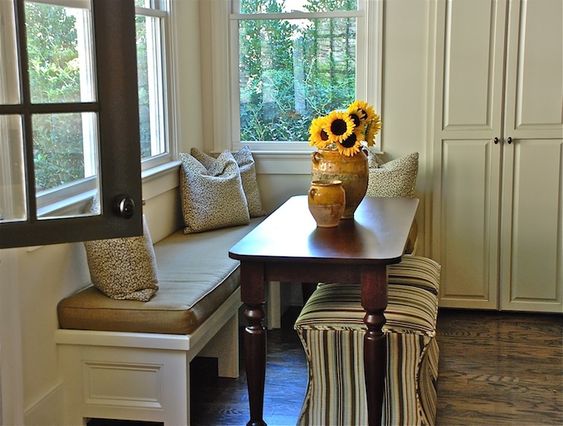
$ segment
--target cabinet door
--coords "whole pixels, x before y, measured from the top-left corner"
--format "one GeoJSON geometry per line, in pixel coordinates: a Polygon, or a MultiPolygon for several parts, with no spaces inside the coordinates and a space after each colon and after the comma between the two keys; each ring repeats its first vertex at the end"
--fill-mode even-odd
{"type": "Polygon", "coordinates": [[[436,176],[434,190],[432,256],[443,265],[439,305],[451,307],[497,308],[498,278],[499,191],[501,156],[501,143],[494,143],[494,138],[501,136],[502,95],[506,2],[487,0],[466,1],[462,0],[451,0],[441,3],[438,12],[438,27],[436,56],[438,72],[436,86],[436,120],[434,124],[437,136],[435,151],[436,176]]]}
{"type": "Polygon", "coordinates": [[[563,102],[563,27],[561,17],[563,13],[563,2],[559,0],[510,2],[506,89],[505,139],[512,137],[512,144],[504,143],[501,236],[501,309],[563,312],[563,124],[562,120],[563,102]]]}

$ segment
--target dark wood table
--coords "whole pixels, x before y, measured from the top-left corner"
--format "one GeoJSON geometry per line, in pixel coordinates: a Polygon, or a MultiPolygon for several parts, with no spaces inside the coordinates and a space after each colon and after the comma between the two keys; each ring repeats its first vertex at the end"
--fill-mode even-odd
{"type": "Polygon", "coordinates": [[[354,220],[342,220],[337,228],[318,228],[308,210],[306,196],[295,196],[290,199],[252,231],[231,248],[228,256],[241,261],[241,297],[245,307],[244,314],[248,324],[245,329],[245,362],[248,385],[250,412],[249,425],[264,425],[263,408],[266,356],[266,331],[263,324],[265,296],[265,282],[271,281],[294,282],[328,282],[361,283],[361,303],[366,312],[364,320],[367,327],[364,343],[364,361],[369,425],[380,425],[381,419],[386,361],[386,346],[382,327],[385,323],[384,312],[387,305],[387,288],[386,265],[400,262],[418,204],[418,199],[396,198],[365,198],[356,211],[354,220]]]}

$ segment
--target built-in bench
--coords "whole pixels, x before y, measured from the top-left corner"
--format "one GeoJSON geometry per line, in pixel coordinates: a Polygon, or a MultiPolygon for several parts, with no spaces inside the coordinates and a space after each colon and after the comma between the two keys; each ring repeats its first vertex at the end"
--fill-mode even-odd
{"type": "Polygon", "coordinates": [[[60,329],[55,333],[64,390],[65,424],[81,425],[89,418],[123,419],[162,422],[166,425],[189,425],[189,363],[197,355],[217,357],[218,361],[218,375],[225,377],[238,377],[238,310],[241,304],[240,297],[238,261],[228,258],[228,249],[259,223],[261,219],[253,219],[249,225],[186,235],[180,230],[154,245],[158,266],[159,290],[149,302],[115,300],[105,296],[94,287],[89,287],[61,301],[58,306],[60,329]]]}

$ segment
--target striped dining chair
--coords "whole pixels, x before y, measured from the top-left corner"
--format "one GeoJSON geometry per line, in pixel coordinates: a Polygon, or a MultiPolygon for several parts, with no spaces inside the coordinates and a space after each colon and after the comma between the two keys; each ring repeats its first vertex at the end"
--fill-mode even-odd
{"type": "MultiPolygon", "coordinates": [[[[435,423],[437,395],[436,390],[439,351],[436,339],[437,299],[440,276],[440,265],[427,258],[415,256],[404,256],[402,262],[388,267],[388,305],[385,311],[386,323],[383,329],[387,339],[387,368],[382,425],[431,425],[435,423]]],[[[320,284],[304,307],[295,325],[305,351],[309,369],[309,382],[298,425],[367,425],[367,418],[363,358],[363,340],[366,328],[363,322],[365,312],[360,303],[360,285],[320,284]]]]}

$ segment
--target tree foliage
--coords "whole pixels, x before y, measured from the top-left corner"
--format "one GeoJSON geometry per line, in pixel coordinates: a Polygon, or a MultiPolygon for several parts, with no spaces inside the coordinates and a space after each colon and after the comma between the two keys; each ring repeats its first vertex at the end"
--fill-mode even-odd
{"type": "MultiPolygon", "coordinates": [[[[304,20],[277,20],[269,19],[241,20],[239,24],[240,78],[240,116],[241,140],[252,141],[307,141],[309,124],[314,117],[325,114],[331,110],[344,107],[354,100],[355,94],[355,48],[356,34],[355,20],[350,18],[327,18],[304,20]]],[[[241,13],[257,13],[262,12],[279,13],[287,10],[287,0],[243,0],[241,4],[241,13]]],[[[310,0],[304,6],[306,10],[312,12],[332,10],[352,10],[356,4],[355,0],[310,0]]]]}
{"type": "MultiPolygon", "coordinates": [[[[67,14],[64,8],[44,4],[26,3],[25,10],[31,98],[33,103],[74,102],[80,101],[80,72],[77,46],[76,17],[67,14]]],[[[52,188],[84,177],[84,168],[81,119],[75,115],[63,114],[38,114],[33,117],[33,140],[36,187],[38,191],[52,188]]]]}

